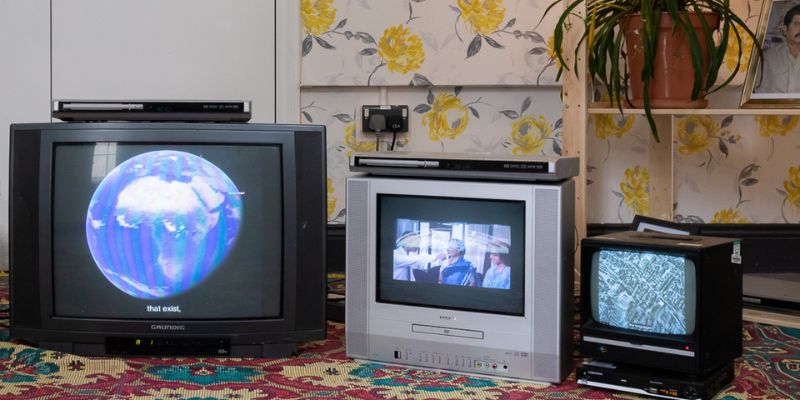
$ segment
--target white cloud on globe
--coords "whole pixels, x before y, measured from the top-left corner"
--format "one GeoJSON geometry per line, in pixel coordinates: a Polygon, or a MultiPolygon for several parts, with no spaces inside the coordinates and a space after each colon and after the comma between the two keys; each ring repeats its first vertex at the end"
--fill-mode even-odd
{"type": "Polygon", "coordinates": [[[127,294],[140,298],[163,298],[183,293],[208,278],[235,245],[243,215],[242,193],[222,169],[203,158],[187,152],[162,150],[137,155],[120,164],[102,180],[89,203],[86,222],[88,244],[96,264],[111,283],[127,294]]]}

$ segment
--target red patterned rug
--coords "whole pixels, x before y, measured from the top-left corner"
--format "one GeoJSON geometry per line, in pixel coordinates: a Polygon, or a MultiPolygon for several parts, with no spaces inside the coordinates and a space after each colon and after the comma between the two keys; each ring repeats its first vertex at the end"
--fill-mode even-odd
{"type": "MultiPolygon", "coordinates": [[[[578,386],[572,374],[562,385],[550,386],[482,378],[449,373],[353,361],[346,357],[343,343],[344,325],[330,322],[326,340],[302,344],[298,357],[276,359],[206,358],[120,358],[84,357],[39,349],[8,342],[8,294],[7,277],[0,278],[0,399],[179,399],[183,400],[242,399],[546,399],[638,399],[638,396],[578,386]]],[[[722,399],[782,399],[797,398],[800,394],[800,330],[746,323],[744,334],[744,356],[736,361],[736,381],[716,397],[722,399]]]]}

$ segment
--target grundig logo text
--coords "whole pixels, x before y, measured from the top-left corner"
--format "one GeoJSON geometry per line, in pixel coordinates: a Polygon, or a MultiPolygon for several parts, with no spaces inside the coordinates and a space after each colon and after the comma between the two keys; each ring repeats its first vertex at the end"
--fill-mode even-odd
{"type": "Polygon", "coordinates": [[[182,331],[186,330],[185,325],[164,325],[152,324],[150,327],[151,330],[166,330],[175,331],[179,330],[182,331]]]}

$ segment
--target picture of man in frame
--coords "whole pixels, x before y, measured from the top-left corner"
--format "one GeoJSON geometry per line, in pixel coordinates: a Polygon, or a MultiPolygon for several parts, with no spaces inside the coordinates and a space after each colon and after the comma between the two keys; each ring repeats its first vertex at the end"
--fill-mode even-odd
{"type": "Polygon", "coordinates": [[[800,93],[800,4],[796,4],[787,10],[780,20],[778,28],[784,39],[764,49],[762,67],[754,89],[754,93],[800,93]]]}

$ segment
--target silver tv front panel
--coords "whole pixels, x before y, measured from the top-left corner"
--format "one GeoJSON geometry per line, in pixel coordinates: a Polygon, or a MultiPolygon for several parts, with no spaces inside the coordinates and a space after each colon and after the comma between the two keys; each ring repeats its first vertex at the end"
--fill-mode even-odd
{"type": "Polygon", "coordinates": [[[349,178],[347,183],[346,270],[346,350],[348,356],[359,359],[443,369],[468,373],[558,383],[571,372],[572,361],[574,214],[574,185],[571,180],[549,183],[438,180],[361,176],[349,178]],[[456,198],[518,200],[525,202],[525,249],[524,316],[515,316],[378,302],[376,294],[378,277],[377,254],[377,194],[392,194],[456,198]]]}

